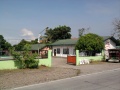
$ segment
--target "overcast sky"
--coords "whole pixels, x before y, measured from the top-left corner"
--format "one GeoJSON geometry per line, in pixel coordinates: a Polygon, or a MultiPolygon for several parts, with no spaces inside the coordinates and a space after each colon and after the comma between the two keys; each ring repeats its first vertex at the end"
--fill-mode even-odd
{"type": "MultiPolygon", "coordinates": [[[[78,29],[83,28],[90,28],[89,31],[89,32],[99,34],[97,35],[106,36],[110,36],[113,29],[113,25],[112,22],[113,22],[115,18],[120,18],[120,0],[0,0],[0,34],[4,36],[7,39],[33,39],[37,38],[39,33],[47,27],[52,28],[54,28],[60,25],[65,25],[71,27],[71,31],[72,37],[78,37],[78,29]]],[[[42,34],[44,35],[44,31],[42,34]]]]}

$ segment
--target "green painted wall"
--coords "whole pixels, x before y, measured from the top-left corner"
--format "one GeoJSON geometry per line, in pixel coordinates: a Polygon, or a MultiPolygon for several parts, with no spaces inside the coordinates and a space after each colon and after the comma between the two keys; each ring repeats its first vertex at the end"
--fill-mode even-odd
{"type": "Polygon", "coordinates": [[[76,50],[76,65],[79,65],[79,61],[80,63],[79,58],[79,50],[76,50]]]}
{"type": "Polygon", "coordinates": [[[39,59],[39,65],[44,65],[50,67],[51,67],[52,60],[51,59],[51,50],[49,50],[48,53],[48,58],[46,59],[39,59]]]}
{"type": "MultiPolygon", "coordinates": [[[[17,69],[21,68],[21,63],[19,61],[11,60],[2,60],[4,61],[0,61],[0,70],[5,69],[17,69]]],[[[44,65],[50,67],[51,67],[51,60],[52,62],[51,57],[51,50],[49,50],[48,53],[48,58],[44,59],[39,59],[39,65],[44,65]]]]}
{"type": "Polygon", "coordinates": [[[0,69],[15,69],[20,68],[20,62],[12,60],[8,60],[6,61],[0,61],[0,69]]]}
{"type": "Polygon", "coordinates": [[[76,50],[76,65],[80,65],[80,60],[87,59],[94,61],[102,61],[103,59],[103,51],[101,56],[92,56],[80,57],[79,54],[79,50],[76,50]]]}

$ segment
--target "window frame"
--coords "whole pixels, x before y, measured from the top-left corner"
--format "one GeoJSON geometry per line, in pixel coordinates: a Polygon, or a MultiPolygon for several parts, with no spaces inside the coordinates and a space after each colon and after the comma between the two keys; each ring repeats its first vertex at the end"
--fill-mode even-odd
{"type": "Polygon", "coordinates": [[[60,54],[60,48],[57,48],[57,54],[60,54]]]}
{"type": "Polygon", "coordinates": [[[69,54],[69,48],[63,48],[63,54],[69,54]]]}

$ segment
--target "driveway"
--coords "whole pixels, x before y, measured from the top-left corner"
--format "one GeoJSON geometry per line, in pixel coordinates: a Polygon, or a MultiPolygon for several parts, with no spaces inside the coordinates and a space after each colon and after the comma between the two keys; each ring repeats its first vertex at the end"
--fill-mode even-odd
{"type": "Polygon", "coordinates": [[[120,68],[120,63],[108,62],[104,62],[94,63],[82,65],[77,66],[69,64],[67,64],[67,58],[56,57],[52,57],[52,67],[58,67],[67,68],[80,69],[81,72],[80,75],[93,73],[100,72],[107,70],[110,70],[120,68]]]}

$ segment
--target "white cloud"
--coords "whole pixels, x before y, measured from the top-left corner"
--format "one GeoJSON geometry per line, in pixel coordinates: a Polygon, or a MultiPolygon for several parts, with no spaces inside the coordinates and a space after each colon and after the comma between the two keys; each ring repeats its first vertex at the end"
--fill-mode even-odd
{"type": "Polygon", "coordinates": [[[34,40],[35,38],[35,37],[32,31],[29,30],[25,28],[21,30],[22,34],[22,36],[26,37],[28,39],[34,40]]]}

